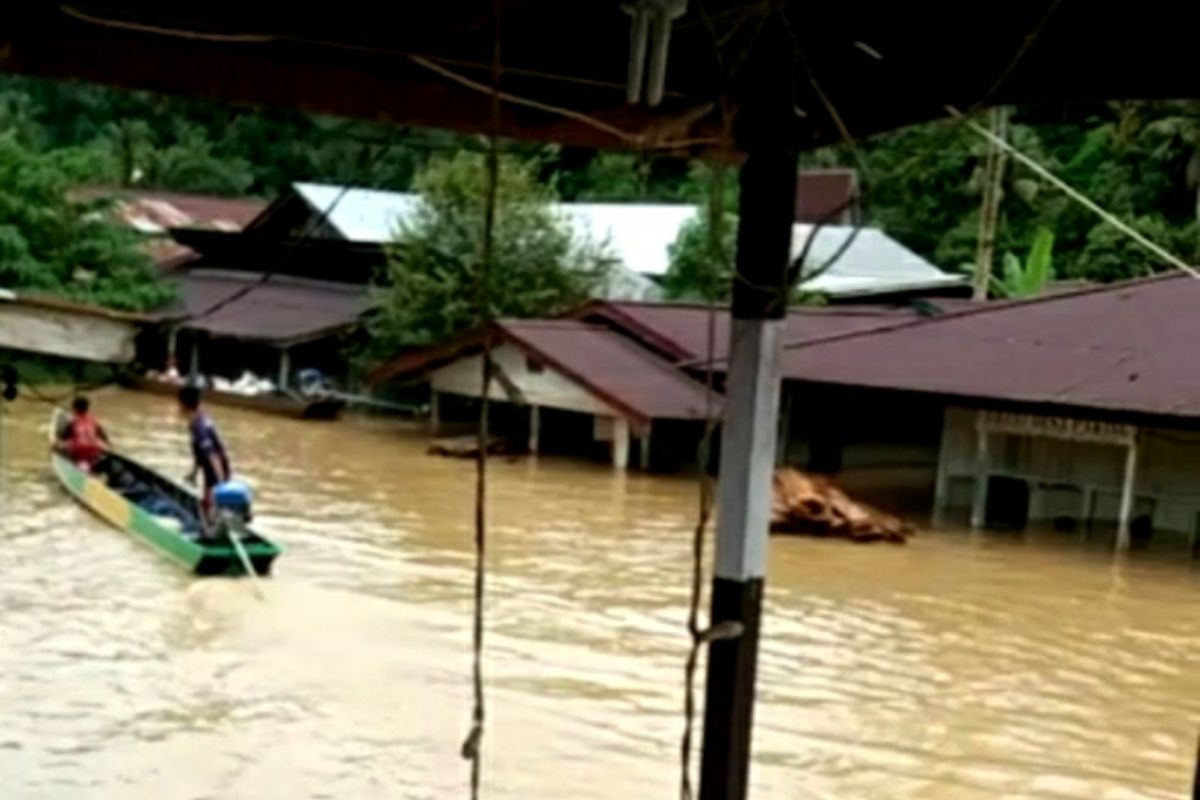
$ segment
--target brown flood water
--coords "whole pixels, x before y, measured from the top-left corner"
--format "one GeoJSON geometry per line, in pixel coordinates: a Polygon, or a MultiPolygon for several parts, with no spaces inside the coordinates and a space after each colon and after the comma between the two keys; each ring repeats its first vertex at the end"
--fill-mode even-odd
{"type": "MultiPolygon", "coordinates": [[[[471,464],[423,456],[423,439],[378,422],[307,424],[216,408],[237,465],[259,488],[259,527],[288,546],[262,604],[242,581],[193,580],[68,502],[47,473],[41,435],[45,406],[17,403],[7,420],[0,552],[0,795],[4,799],[440,798],[465,796],[466,767],[456,754],[469,717],[471,464]]],[[[1112,562],[1107,556],[1059,542],[937,534],[900,549],[781,538],[772,542],[752,785],[759,798],[1067,798],[1113,800],[1186,796],[1200,716],[1200,575],[1179,560],[1112,562]]],[[[686,479],[615,475],[605,467],[550,460],[494,464],[487,668],[489,707],[485,785],[488,798],[639,798],[676,796],[689,535],[696,488],[686,479]]],[[[112,391],[98,395],[97,405],[121,447],[174,475],[187,467],[181,428],[163,399],[112,391]]]]}

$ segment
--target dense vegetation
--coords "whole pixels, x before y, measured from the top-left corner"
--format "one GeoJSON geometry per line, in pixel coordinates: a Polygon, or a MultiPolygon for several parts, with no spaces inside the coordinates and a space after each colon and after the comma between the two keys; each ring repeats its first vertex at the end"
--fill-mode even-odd
{"type": "MultiPolygon", "coordinates": [[[[479,140],[442,133],[400,130],[378,123],[326,119],[292,112],[238,110],[201,101],[5,77],[0,80],[0,123],[6,174],[53,174],[49,182],[111,183],[235,195],[273,195],[292,180],[317,180],[410,190],[424,166],[436,157],[479,148],[479,140]]],[[[1012,130],[1015,143],[1084,192],[1186,260],[1200,254],[1200,103],[1108,103],[1059,109],[1016,109],[1012,130]]],[[[956,269],[973,260],[979,206],[982,142],[960,124],[945,122],[911,128],[863,142],[866,218],[943,268],[956,269]]],[[[1023,168],[1010,166],[1005,182],[996,263],[1008,252],[1023,259],[1041,229],[1052,233],[1057,276],[1109,280],[1146,274],[1163,266],[1126,238],[1023,168]]],[[[674,159],[522,144],[508,148],[543,184],[565,199],[705,202],[709,194],[708,170],[674,159]]],[[[118,244],[104,239],[81,247],[92,259],[70,280],[63,258],[79,258],[78,252],[37,249],[77,232],[78,219],[46,238],[32,229],[66,213],[43,189],[40,194],[7,201],[8,217],[0,217],[1,281],[15,285],[45,285],[131,307],[145,304],[147,297],[126,298],[106,276],[130,273],[97,265],[97,254],[124,253],[118,244]],[[33,208],[14,217],[11,208],[33,202],[33,208]],[[23,249],[20,239],[41,244],[23,249]],[[39,273],[48,264],[54,279],[39,273]],[[91,273],[97,282],[83,289],[91,273]]],[[[806,155],[809,165],[854,164],[844,147],[806,155]]],[[[703,255],[696,224],[678,245],[681,252],[703,255]]],[[[678,294],[695,295],[701,288],[683,281],[678,294]]]]}
{"type": "Polygon", "coordinates": [[[149,258],[138,249],[138,237],[131,231],[109,225],[98,209],[69,202],[67,192],[95,169],[91,153],[70,148],[39,152],[23,146],[11,132],[0,132],[0,287],[29,289],[127,310],[143,310],[163,304],[172,296],[164,284],[158,281],[149,258]]]}

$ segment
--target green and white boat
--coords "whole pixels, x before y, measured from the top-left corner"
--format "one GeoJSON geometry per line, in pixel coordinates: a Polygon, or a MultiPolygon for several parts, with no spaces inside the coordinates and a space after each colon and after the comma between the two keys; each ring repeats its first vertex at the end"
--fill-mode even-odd
{"type": "MultiPolygon", "coordinates": [[[[276,544],[242,526],[233,534],[227,525],[220,534],[206,535],[199,499],[193,492],[129,458],[115,453],[107,453],[90,472],[79,468],[63,455],[52,451],[51,467],[60,482],[75,499],[102,519],[193,574],[201,576],[237,576],[247,574],[247,561],[257,575],[266,575],[281,550],[276,544]]],[[[52,444],[66,417],[56,410],[48,431],[52,444]]]]}

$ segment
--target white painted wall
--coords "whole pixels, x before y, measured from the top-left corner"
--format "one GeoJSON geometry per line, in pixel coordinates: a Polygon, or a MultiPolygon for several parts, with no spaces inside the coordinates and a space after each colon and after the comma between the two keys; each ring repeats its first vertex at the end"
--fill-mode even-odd
{"type": "Polygon", "coordinates": [[[0,347],[30,352],[105,363],[125,364],[131,362],[135,354],[134,340],[138,329],[133,323],[68,311],[21,305],[13,302],[0,302],[0,347]]]}
{"type": "MultiPolygon", "coordinates": [[[[992,475],[1006,475],[1031,480],[1031,520],[1048,520],[1061,515],[1077,515],[1082,510],[1084,489],[1090,489],[1095,495],[1092,521],[1104,523],[1116,521],[1125,457],[1124,447],[1039,438],[992,434],[989,449],[992,475]]],[[[1200,506],[1200,433],[1144,428],[1140,430],[1134,516],[1152,512],[1155,530],[1195,533],[1200,506]]],[[[948,408],[945,413],[943,459],[950,485],[949,508],[960,511],[970,498],[962,487],[973,482],[975,467],[975,411],[961,408],[948,408]]]]}
{"type": "MultiPolygon", "coordinates": [[[[528,403],[552,408],[614,417],[618,413],[580,385],[546,365],[541,372],[531,372],[524,352],[508,343],[496,347],[492,353],[493,362],[501,367],[512,382],[517,386],[528,403]]],[[[460,359],[431,373],[431,388],[435,391],[474,397],[481,397],[482,354],[460,359]]],[[[510,399],[501,384],[493,378],[488,395],[494,400],[506,401],[510,399]]]]}

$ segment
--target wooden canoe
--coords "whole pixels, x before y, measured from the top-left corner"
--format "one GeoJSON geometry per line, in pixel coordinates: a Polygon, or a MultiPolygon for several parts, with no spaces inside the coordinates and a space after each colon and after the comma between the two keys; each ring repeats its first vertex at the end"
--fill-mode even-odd
{"type": "MultiPolygon", "coordinates": [[[[226,535],[207,539],[200,536],[200,502],[195,494],[130,458],[114,453],[106,454],[91,472],[84,471],[56,452],[51,453],[51,467],[58,480],[75,499],[102,519],[192,574],[203,576],[237,576],[245,574],[245,569],[233,545],[226,535]]],[[[256,574],[267,575],[280,551],[278,546],[260,535],[243,531],[240,540],[256,574]]],[[[56,412],[49,429],[51,440],[55,438],[61,422],[61,412],[56,412]]]]}
{"type": "MultiPolygon", "coordinates": [[[[305,398],[293,393],[281,394],[250,395],[213,389],[203,389],[203,395],[206,402],[306,420],[336,420],[345,407],[345,400],[335,397],[305,398]]],[[[175,396],[180,389],[180,385],[141,376],[130,376],[123,382],[131,388],[156,394],[175,396]]]]}

